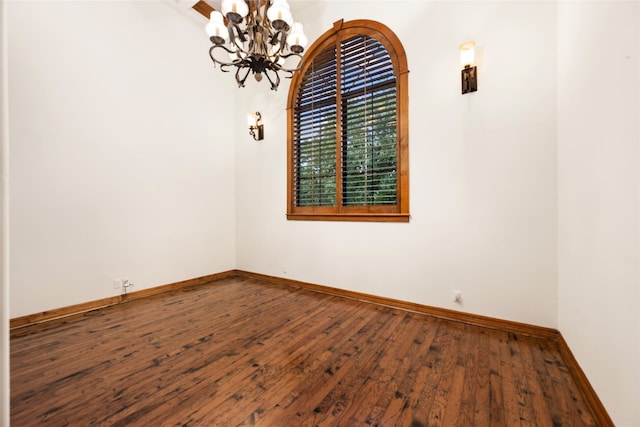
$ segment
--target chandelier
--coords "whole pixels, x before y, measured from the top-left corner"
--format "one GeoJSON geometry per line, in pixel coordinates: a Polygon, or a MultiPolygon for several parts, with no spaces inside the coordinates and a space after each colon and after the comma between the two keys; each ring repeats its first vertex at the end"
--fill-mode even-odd
{"type": "Polygon", "coordinates": [[[218,64],[223,72],[228,72],[228,67],[236,67],[235,79],[239,87],[244,87],[249,73],[253,73],[256,81],[260,82],[264,75],[270,83],[272,90],[277,90],[280,82],[279,72],[289,73],[285,76],[289,78],[302,66],[302,54],[307,43],[307,39],[303,32],[302,24],[294,21],[286,0],[222,0],[221,5],[222,13],[215,10],[211,12],[209,21],[205,28],[213,45],[209,50],[209,54],[214,64],[218,64]]]}

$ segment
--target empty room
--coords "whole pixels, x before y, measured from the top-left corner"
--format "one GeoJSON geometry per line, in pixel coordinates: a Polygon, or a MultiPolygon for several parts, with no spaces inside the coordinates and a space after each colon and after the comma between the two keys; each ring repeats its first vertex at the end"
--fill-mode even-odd
{"type": "Polygon", "coordinates": [[[2,170],[0,426],[500,426],[640,426],[640,1],[212,0],[3,0],[0,4],[2,170]]]}

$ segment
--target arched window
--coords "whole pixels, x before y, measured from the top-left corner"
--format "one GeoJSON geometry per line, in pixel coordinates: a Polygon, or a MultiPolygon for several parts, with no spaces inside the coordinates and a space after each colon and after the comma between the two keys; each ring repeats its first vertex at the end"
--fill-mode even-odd
{"type": "Polygon", "coordinates": [[[358,20],[348,22],[338,21],[308,49],[303,67],[293,77],[289,92],[287,109],[288,125],[288,197],[287,218],[297,220],[409,221],[408,126],[408,72],[406,55],[400,41],[389,28],[375,21],[358,20]]]}

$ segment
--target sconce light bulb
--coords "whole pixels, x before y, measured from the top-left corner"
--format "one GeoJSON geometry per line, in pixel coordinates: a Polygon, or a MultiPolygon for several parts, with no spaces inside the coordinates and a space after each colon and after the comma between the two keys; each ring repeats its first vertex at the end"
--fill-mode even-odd
{"type": "Polygon", "coordinates": [[[460,45],[460,62],[463,67],[470,67],[474,65],[475,61],[475,41],[469,41],[460,45]]]}

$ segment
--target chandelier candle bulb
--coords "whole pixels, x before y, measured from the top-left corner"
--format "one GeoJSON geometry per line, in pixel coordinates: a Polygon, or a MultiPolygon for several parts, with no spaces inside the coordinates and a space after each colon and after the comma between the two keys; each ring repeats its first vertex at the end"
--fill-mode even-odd
{"type": "Polygon", "coordinates": [[[223,17],[221,13],[217,11],[212,11],[210,15],[210,20],[205,29],[211,40],[213,44],[223,44],[229,42],[229,34],[227,29],[224,24],[223,17]]]}
{"type": "Polygon", "coordinates": [[[293,52],[299,51],[302,52],[306,46],[308,42],[308,38],[304,35],[302,23],[295,22],[292,27],[291,33],[288,35],[287,42],[293,52]]]}
{"type": "Polygon", "coordinates": [[[290,9],[288,4],[286,0],[274,0],[273,5],[268,9],[267,14],[268,19],[272,22],[273,29],[280,30],[285,29],[292,25],[293,19],[289,9],[290,9]]]}
{"type": "Polygon", "coordinates": [[[249,12],[249,8],[245,1],[239,0],[223,0],[221,4],[222,13],[233,23],[238,23],[242,22],[242,19],[247,16],[249,12]]]}

